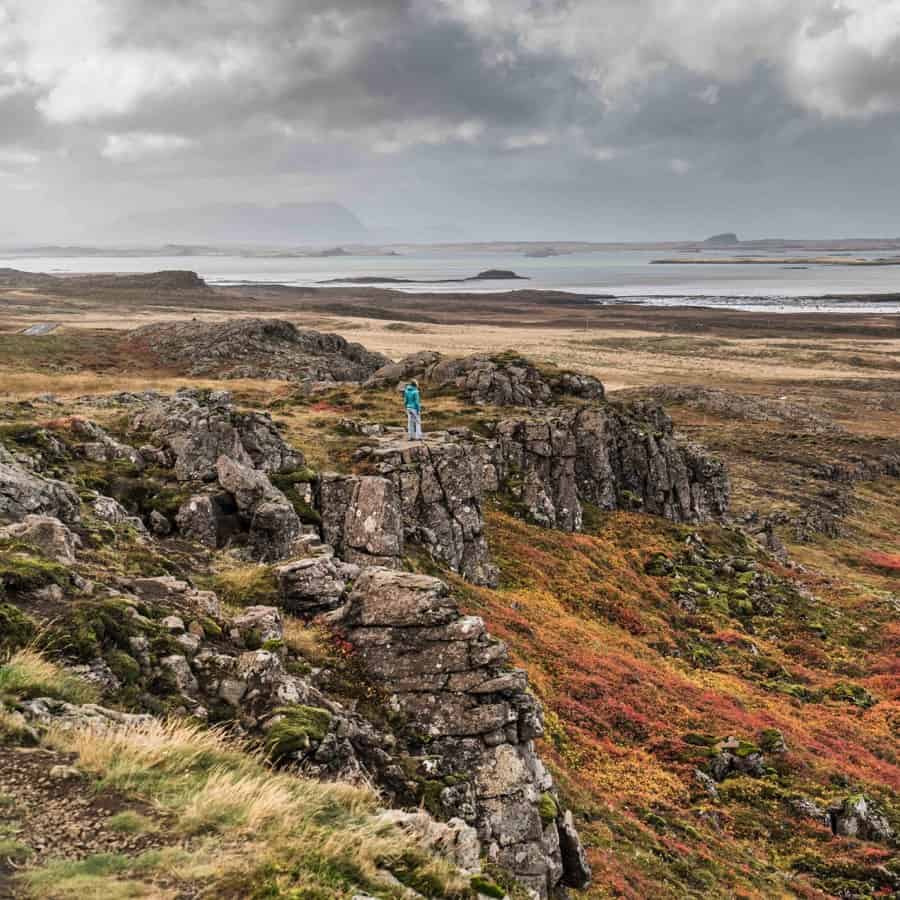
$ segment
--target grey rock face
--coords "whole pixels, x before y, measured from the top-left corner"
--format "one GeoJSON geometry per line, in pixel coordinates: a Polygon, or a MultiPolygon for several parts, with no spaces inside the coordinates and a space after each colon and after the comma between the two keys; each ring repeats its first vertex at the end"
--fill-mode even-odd
{"type": "Polygon", "coordinates": [[[290,611],[307,617],[337,608],[341,603],[349,582],[359,574],[360,567],[328,557],[313,557],[291,562],[274,568],[278,582],[282,607],[290,611]]]}
{"type": "Polygon", "coordinates": [[[490,562],[484,531],[482,504],[484,491],[495,486],[492,465],[485,447],[472,441],[470,436],[432,435],[427,442],[410,443],[402,440],[388,440],[367,451],[362,451],[362,458],[371,465],[381,478],[392,484],[400,505],[399,514],[405,539],[424,547],[434,559],[442,562],[474,583],[495,585],[498,571],[490,562]]]}
{"type": "Polygon", "coordinates": [[[404,536],[399,497],[392,481],[385,477],[325,474],[320,479],[318,489],[318,501],[322,519],[322,537],[345,561],[359,565],[371,565],[399,567],[404,548],[404,536]]]}
{"type": "Polygon", "coordinates": [[[49,516],[27,515],[22,521],[0,528],[0,540],[17,540],[33,546],[50,559],[63,563],[75,563],[75,550],[79,543],[78,538],[59,519],[49,516]]]}
{"type": "Polygon", "coordinates": [[[216,477],[216,462],[223,454],[239,463],[271,474],[293,470],[305,464],[302,453],[287,445],[269,416],[258,412],[243,413],[235,410],[228,392],[204,392],[191,390],[178,392],[173,397],[158,397],[133,417],[131,425],[134,430],[151,432],[150,447],[173,461],[176,477],[183,481],[213,481],[216,477]]]}
{"type": "Polygon", "coordinates": [[[237,508],[232,499],[226,495],[198,494],[192,496],[180,506],[175,518],[179,532],[185,537],[211,548],[222,546],[237,526],[236,518],[237,508]]]}
{"type": "Polygon", "coordinates": [[[459,817],[475,827],[486,855],[509,871],[543,898],[564,885],[585,886],[591,876],[572,819],[561,811],[548,822],[541,818],[541,809],[560,809],[551,778],[534,751],[533,739],[543,733],[540,706],[528,691],[525,673],[505,670],[506,647],[487,633],[481,618],[462,616],[444,584],[435,578],[366,567],[355,580],[339,624],[371,677],[390,695],[392,705],[409,721],[409,745],[410,755],[423,757],[423,777],[448,782],[439,799],[447,818],[459,817]]]}
{"type": "Polygon", "coordinates": [[[79,498],[73,489],[63,482],[44,478],[24,468],[0,445],[0,521],[11,522],[21,521],[26,515],[33,514],[54,516],[69,525],[79,520],[79,498]]]}
{"type": "Polygon", "coordinates": [[[293,507],[281,491],[274,487],[264,473],[222,456],[217,463],[218,480],[222,488],[234,497],[240,515],[246,521],[250,540],[257,557],[263,560],[279,560],[289,556],[302,531],[300,521],[293,507]]]}
{"type": "Polygon", "coordinates": [[[723,466],[696,447],[676,443],[671,422],[659,407],[632,407],[627,410],[606,406],[554,410],[548,414],[527,419],[508,419],[498,423],[496,459],[498,474],[523,503],[536,522],[570,531],[581,529],[581,502],[589,502],[603,509],[636,508],[680,522],[701,521],[726,512],[730,486],[723,466]]]}
{"type": "Polygon", "coordinates": [[[423,351],[406,357],[401,361],[384,366],[372,375],[366,385],[378,387],[416,377],[425,379],[436,388],[454,385],[476,403],[533,408],[547,406],[561,395],[575,396],[587,400],[603,400],[604,386],[592,376],[565,372],[543,372],[527,360],[510,355],[495,357],[476,355],[460,358],[444,358],[434,351],[423,351]]]}
{"type": "Polygon", "coordinates": [[[297,381],[362,381],[389,361],[386,357],[369,351],[360,344],[350,343],[339,335],[300,329],[284,320],[247,318],[217,323],[185,321],[144,326],[129,333],[127,341],[142,351],[155,354],[160,361],[190,375],[215,375],[228,378],[267,378],[297,381]]]}
{"type": "Polygon", "coordinates": [[[870,799],[862,795],[856,795],[835,803],[828,808],[827,813],[832,832],[836,835],[880,842],[890,842],[894,837],[894,832],[886,818],[875,806],[870,799]]]}
{"type": "Polygon", "coordinates": [[[139,451],[132,447],[116,440],[110,435],[98,424],[86,419],[76,417],[71,420],[70,427],[74,435],[83,439],[83,443],[76,448],[88,459],[98,462],[110,462],[116,460],[125,460],[139,468],[144,468],[145,461],[139,451]]]}

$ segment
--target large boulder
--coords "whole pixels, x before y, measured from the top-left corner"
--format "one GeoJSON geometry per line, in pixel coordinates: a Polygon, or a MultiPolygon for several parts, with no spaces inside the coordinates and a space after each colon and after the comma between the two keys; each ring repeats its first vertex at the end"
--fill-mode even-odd
{"type": "Polygon", "coordinates": [[[44,556],[61,563],[75,563],[75,551],[80,542],[76,535],[57,518],[49,516],[27,515],[22,521],[0,528],[0,541],[19,541],[34,547],[44,556]]]}
{"type": "Polygon", "coordinates": [[[31,514],[54,516],[69,525],[78,521],[80,504],[78,496],[72,488],[63,482],[45,478],[26,470],[0,445],[0,522],[16,522],[31,514]]]}
{"type": "Polygon", "coordinates": [[[337,608],[341,603],[348,585],[359,573],[359,567],[330,557],[310,557],[286,563],[275,568],[281,603],[284,608],[299,615],[309,616],[337,608]]]}

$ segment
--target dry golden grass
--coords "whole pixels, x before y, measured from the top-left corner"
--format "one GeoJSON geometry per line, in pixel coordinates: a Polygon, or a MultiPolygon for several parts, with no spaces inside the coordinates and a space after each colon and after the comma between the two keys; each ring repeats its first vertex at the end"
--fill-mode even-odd
{"type": "Polygon", "coordinates": [[[314,625],[307,625],[295,616],[285,615],[283,619],[283,626],[284,642],[288,649],[302,657],[314,666],[325,666],[332,660],[324,631],[314,625]]]}
{"type": "MultiPolygon", "coordinates": [[[[213,863],[209,856],[212,845],[207,844],[205,859],[198,859],[207,879],[245,882],[257,886],[256,870],[278,871],[282,861],[289,862],[290,879],[315,886],[329,872],[322,884],[335,884],[334,897],[351,896],[340,889],[342,879],[355,888],[377,888],[384,897],[402,897],[404,890],[391,885],[384,871],[414,859],[418,879],[441,886],[439,897],[465,896],[469,881],[445,861],[428,855],[410,834],[384,821],[378,813],[378,796],[369,787],[339,782],[320,782],[297,775],[272,771],[259,754],[247,751],[222,729],[208,729],[176,720],[152,720],[144,724],[111,729],[80,728],[51,730],[46,742],[54,748],[78,754],[78,766],[99,779],[101,785],[144,797],[177,815],[177,831],[186,836],[218,836],[224,850],[242,847],[239,854],[225,852],[213,863]]],[[[179,863],[180,874],[186,879],[198,877],[192,857],[179,863]]]]}
{"type": "Polygon", "coordinates": [[[0,696],[5,694],[28,697],[52,697],[76,703],[94,702],[98,697],[98,691],[94,686],[69,673],[34,649],[26,647],[16,652],[4,663],[0,666],[0,696]]]}

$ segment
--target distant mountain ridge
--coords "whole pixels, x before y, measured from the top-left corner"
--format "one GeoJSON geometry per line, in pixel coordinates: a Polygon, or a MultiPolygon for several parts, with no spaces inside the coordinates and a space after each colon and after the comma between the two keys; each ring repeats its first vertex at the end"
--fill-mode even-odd
{"type": "Polygon", "coordinates": [[[368,230],[354,213],[337,202],[299,202],[268,206],[249,203],[214,204],[198,207],[137,213],[120,220],[116,226],[121,236],[169,242],[212,242],[216,241],[293,244],[362,241],[369,237],[368,230]]]}

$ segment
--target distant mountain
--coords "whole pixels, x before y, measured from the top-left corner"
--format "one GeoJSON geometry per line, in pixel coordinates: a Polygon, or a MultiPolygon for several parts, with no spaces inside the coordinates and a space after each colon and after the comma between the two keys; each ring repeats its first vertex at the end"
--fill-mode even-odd
{"type": "Polygon", "coordinates": [[[286,245],[332,242],[365,241],[369,236],[368,231],[354,213],[337,202],[289,203],[270,207],[247,203],[235,204],[214,204],[198,207],[139,213],[124,218],[116,225],[119,238],[172,242],[221,242],[266,243],[286,245]]]}

